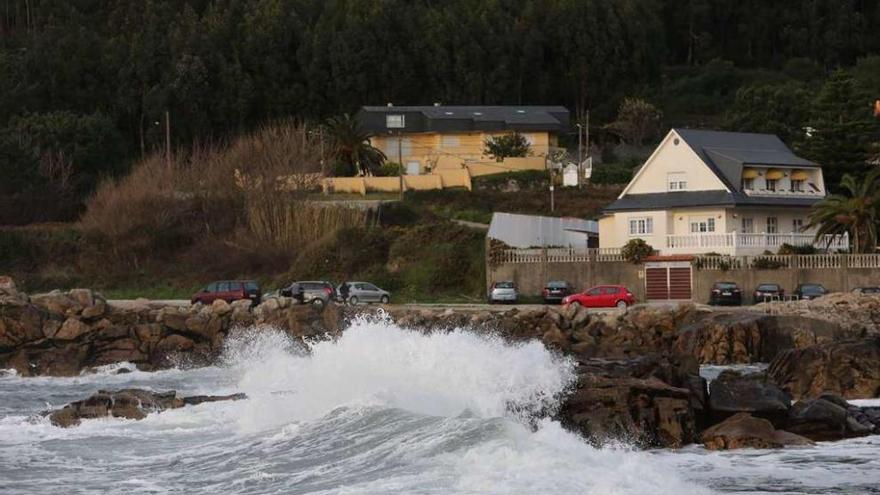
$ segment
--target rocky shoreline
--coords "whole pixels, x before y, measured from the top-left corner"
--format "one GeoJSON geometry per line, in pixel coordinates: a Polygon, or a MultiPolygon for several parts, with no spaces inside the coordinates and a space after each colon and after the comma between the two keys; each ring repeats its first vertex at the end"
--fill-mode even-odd
{"type": "MultiPolygon", "coordinates": [[[[880,297],[854,296],[821,305],[822,316],[812,314],[809,305],[800,302],[789,314],[780,306],[771,311],[711,311],[692,306],[672,308],[639,308],[624,314],[592,314],[581,308],[537,308],[529,311],[433,310],[387,307],[387,312],[400,327],[427,332],[463,327],[491,333],[512,341],[536,339],[577,362],[577,383],[559,410],[559,421],[598,444],[620,438],[645,447],[676,447],[700,441],[710,448],[778,446],[880,433],[880,408],[857,408],[843,399],[880,397],[880,338],[876,329],[880,318],[880,297]],[[709,386],[699,374],[700,364],[744,364],[769,361],[768,371],[750,375],[725,372],[709,386]],[[858,313],[858,321],[828,314],[836,308],[842,313],[858,313]]],[[[9,279],[0,277],[0,369],[13,369],[22,376],[72,376],[98,366],[127,361],[146,371],[176,366],[209,364],[220,355],[226,339],[243,329],[276,328],[301,341],[337,338],[358,315],[377,312],[377,308],[301,306],[286,298],[269,298],[254,309],[246,302],[179,307],[143,302],[122,306],[111,305],[99,294],[86,288],[32,295],[21,294],[9,279]]],[[[123,404],[162,404],[129,390],[123,404]]],[[[142,412],[163,410],[148,405],[142,412]]],[[[168,404],[186,404],[175,397],[168,404]]],[[[102,414],[116,415],[110,406],[102,414]]]]}

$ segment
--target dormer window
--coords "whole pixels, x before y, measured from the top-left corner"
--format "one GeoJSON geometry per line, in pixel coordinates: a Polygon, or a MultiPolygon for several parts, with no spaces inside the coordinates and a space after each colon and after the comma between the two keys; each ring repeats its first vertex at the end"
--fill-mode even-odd
{"type": "Polygon", "coordinates": [[[680,172],[673,173],[668,173],[668,191],[672,192],[683,191],[687,191],[687,179],[685,174],[680,172]]]}
{"type": "Polygon", "coordinates": [[[776,192],[778,188],[778,180],[776,179],[766,179],[766,190],[770,192],[776,192]]]}
{"type": "Polygon", "coordinates": [[[794,192],[804,192],[804,185],[805,181],[803,180],[793,180],[795,179],[791,180],[791,191],[794,192]]]}
{"type": "Polygon", "coordinates": [[[742,189],[745,191],[749,191],[754,190],[754,179],[752,178],[743,178],[742,183],[742,189]]]}

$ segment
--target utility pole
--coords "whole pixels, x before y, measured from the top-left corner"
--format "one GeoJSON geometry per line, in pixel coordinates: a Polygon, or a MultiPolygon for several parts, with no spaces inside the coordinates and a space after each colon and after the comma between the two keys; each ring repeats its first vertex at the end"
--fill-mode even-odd
{"type": "Polygon", "coordinates": [[[576,126],[578,130],[578,148],[577,171],[578,177],[577,184],[581,184],[582,166],[582,161],[583,163],[582,154],[582,134],[583,130],[581,124],[577,122],[576,126]]]}
{"type": "Polygon", "coordinates": [[[319,141],[320,153],[320,161],[321,173],[322,177],[326,176],[325,160],[324,149],[324,134],[323,127],[319,127],[318,130],[319,141]]]}
{"type": "Polygon", "coordinates": [[[171,145],[170,140],[171,136],[170,119],[170,112],[166,109],[165,116],[165,134],[166,148],[165,152],[166,156],[166,166],[169,172],[171,171],[171,145]]]}
{"type": "Polygon", "coordinates": [[[550,195],[550,205],[551,213],[555,211],[554,192],[554,173],[551,169],[549,176],[550,183],[549,187],[550,195]]]}
{"type": "Polygon", "coordinates": [[[399,200],[402,202],[404,198],[404,183],[403,174],[402,151],[402,131],[398,130],[398,153],[399,187],[400,188],[399,195],[399,200]]]}

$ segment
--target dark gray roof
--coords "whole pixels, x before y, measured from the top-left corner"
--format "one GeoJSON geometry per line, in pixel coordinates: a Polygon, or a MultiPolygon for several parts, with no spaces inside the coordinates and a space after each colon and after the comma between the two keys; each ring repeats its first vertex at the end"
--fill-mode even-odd
{"type": "Polygon", "coordinates": [[[365,130],[375,134],[387,132],[385,114],[403,114],[405,118],[404,132],[445,132],[510,130],[527,131],[541,131],[558,132],[566,130],[569,126],[569,111],[564,107],[558,106],[440,106],[363,106],[356,116],[365,130]]]}
{"type": "Polygon", "coordinates": [[[742,172],[745,165],[757,165],[784,166],[809,168],[818,167],[815,163],[797,156],[775,135],[765,134],[684,129],[674,129],[677,134],[691,147],[728,188],[737,192],[741,189],[742,172]]]}
{"type": "Polygon", "coordinates": [[[760,207],[764,206],[781,207],[810,207],[822,198],[812,197],[760,197],[748,196],[739,192],[731,193],[721,190],[711,190],[709,191],[693,191],[635,194],[628,194],[605,207],[602,212],[611,213],[621,211],[657,210],[673,208],[717,206],[729,207],[740,206],[751,206],[760,207]]]}

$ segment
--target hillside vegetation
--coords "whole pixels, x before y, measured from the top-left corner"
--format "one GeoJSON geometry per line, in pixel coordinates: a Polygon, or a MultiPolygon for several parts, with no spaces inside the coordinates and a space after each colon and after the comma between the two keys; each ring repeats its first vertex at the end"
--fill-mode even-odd
{"type": "MultiPolygon", "coordinates": [[[[119,177],[165,144],[167,111],[172,148],[244,134],[280,117],[320,123],[366,104],[562,104],[571,110],[574,122],[586,123],[588,110],[592,140],[598,144],[630,139],[614,125],[625,97],[638,97],[654,104],[664,117],[654,139],[671,125],[776,132],[805,156],[826,166],[832,187],[846,171],[858,171],[877,153],[878,121],[871,116],[870,103],[880,96],[880,35],[880,0],[823,0],[766,2],[718,0],[452,0],[440,2],[424,0],[107,0],[6,0],[0,12],[0,205],[0,224],[76,220],[103,177],[119,177]],[[813,138],[807,140],[802,128],[813,127],[813,138]]],[[[624,181],[628,171],[618,166],[614,180],[624,181]]],[[[577,145],[574,134],[563,137],[563,145],[577,145]]]]}

